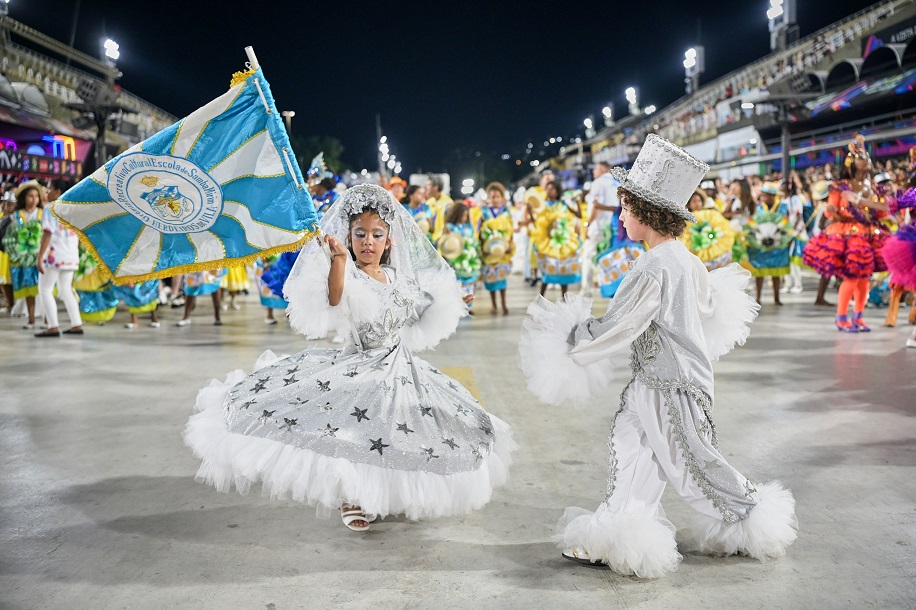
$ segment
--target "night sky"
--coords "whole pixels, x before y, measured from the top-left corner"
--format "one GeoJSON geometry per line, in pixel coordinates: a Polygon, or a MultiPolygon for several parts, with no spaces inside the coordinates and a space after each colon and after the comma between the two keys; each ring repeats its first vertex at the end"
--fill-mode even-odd
{"type": "MultiPolygon", "coordinates": [[[[294,110],[293,132],[299,135],[331,135],[340,138],[346,148],[344,158],[355,166],[371,166],[375,157],[375,114],[379,113],[395,154],[403,161],[405,171],[436,171],[453,148],[499,153],[520,153],[528,141],[541,142],[552,136],[575,136],[587,114],[599,119],[602,106],[613,101],[617,118],[626,115],[625,88],[632,85],[639,90],[641,104],[663,107],[683,95],[683,52],[697,42],[697,20],[701,20],[701,42],[706,48],[706,83],[769,52],[765,1],[693,0],[689,2],[557,2],[540,9],[536,3],[497,2],[407,3],[199,0],[160,2],[82,0],[74,47],[98,56],[101,37],[111,37],[121,45],[122,87],[181,117],[226,91],[231,73],[243,68],[245,45],[253,45],[281,110],[294,110]]],[[[69,42],[75,2],[58,0],[10,0],[10,16],[63,42],[69,42]]],[[[798,0],[798,20],[803,36],[870,5],[860,0],[798,0]]]]}

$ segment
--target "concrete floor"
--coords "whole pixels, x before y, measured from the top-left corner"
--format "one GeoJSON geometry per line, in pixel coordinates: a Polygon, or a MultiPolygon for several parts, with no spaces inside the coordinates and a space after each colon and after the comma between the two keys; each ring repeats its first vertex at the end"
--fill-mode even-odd
{"type": "MultiPolygon", "coordinates": [[[[38,341],[20,327],[21,319],[0,318],[0,607],[7,608],[535,608],[713,608],[916,608],[916,351],[903,347],[910,328],[881,329],[882,312],[871,311],[872,334],[845,336],[832,329],[831,312],[811,308],[812,292],[788,298],[785,308],[766,305],[747,344],[717,364],[716,422],[722,450],[737,467],[759,482],[779,477],[796,494],[801,536],[785,558],[763,564],[743,558],[718,559],[687,553],[677,573],[658,581],[641,581],[563,561],[549,540],[553,524],[567,504],[593,508],[603,497],[607,427],[617,403],[616,392],[582,411],[540,405],[527,393],[515,361],[520,319],[534,292],[514,277],[509,293],[512,315],[490,317],[484,292],[476,319],[463,322],[459,335],[423,357],[440,367],[470,367],[486,408],[513,425],[520,446],[509,484],[496,492],[490,506],[467,517],[417,523],[389,518],[364,535],[347,531],[338,519],[319,520],[312,509],[293,503],[221,494],[192,480],[198,464],[182,443],[181,433],[199,387],[235,368],[249,368],[264,348],[290,353],[311,345],[284,326],[264,327],[254,294],[238,312],[224,312],[225,326],[211,326],[207,302],[198,307],[192,327],[176,329],[177,311],[165,311],[162,329],[124,330],[125,312],[105,328],[88,327],[86,337],[38,341]]],[[[665,505],[670,519],[681,528],[690,522],[685,505],[669,492],[665,505]]],[[[622,386],[629,374],[623,354],[615,385],[622,386]]]]}

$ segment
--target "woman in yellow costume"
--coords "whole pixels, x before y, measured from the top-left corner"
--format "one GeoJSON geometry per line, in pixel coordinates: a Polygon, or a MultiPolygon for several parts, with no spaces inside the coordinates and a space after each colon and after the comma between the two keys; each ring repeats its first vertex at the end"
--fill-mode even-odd
{"type": "Polygon", "coordinates": [[[688,223],[686,229],[679,239],[688,249],[702,261],[708,270],[712,270],[725,267],[733,262],[733,249],[736,238],[736,232],[730,223],[718,210],[714,205],[705,207],[707,198],[704,192],[698,189],[691,195],[686,207],[698,220],[694,223],[688,223]]]}
{"type": "Polygon", "coordinates": [[[573,208],[562,200],[558,182],[551,182],[546,185],[547,204],[543,212],[539,214],[531,234],[532,245],[536,252],[538,267],[542,282],[540,292],[543,297],[548,284],[558,284],[561,288],[561,294],[565,295],[570,284],[580,284],[582,268],[580,252],[582,243],[580,238],[581,228],[579,216],[573,208]]]}

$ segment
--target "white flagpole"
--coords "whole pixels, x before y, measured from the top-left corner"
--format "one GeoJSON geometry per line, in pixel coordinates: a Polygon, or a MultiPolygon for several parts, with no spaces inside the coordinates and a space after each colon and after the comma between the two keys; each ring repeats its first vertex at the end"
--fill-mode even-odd
{"type": "Polygon", "coordinates": [[[245,47],[245,51],[248,57],[251,70],[256,70],[260,67],[256,56],[252,46],[245,47]]]}

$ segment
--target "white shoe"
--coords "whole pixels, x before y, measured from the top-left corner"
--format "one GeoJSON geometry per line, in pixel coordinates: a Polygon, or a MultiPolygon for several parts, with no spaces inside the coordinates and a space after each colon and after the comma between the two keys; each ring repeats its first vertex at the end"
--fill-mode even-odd
{"type": "Polygon", "coordinates": [[[126,323],[124,326],[124,328],[129,329],[135,329],[137,328],[137,324],[133,323],[126,323]]]}
{"type": "Polygon", "coordinates": [[[799,294],[803,292],[803,287],[801,286],[794,286],[788,290],[792,294],[799,294]]]}
{"type": "Polygon", "coordinates": [[[191,319],[189,318],[190,319],[185,319],[179,320],[176,324],[176,326],[183,327],[187,326],[191,324],[191,319]]]}
{"type": "Polygon", "coordinates": [[[276,319],[270,318],[266,318],[264,321],[265,325],[275,325],[278,323],[276,319]]]}
{"type": "Polygon", "coordinates": [[[35,328],[35,324],[28,324],[28,323],[22,326],[22,328],[25,330],[34,330],[35,328]]]}
{"type": "Polygon", "coordinates": [[[784,294],[788,293],[790,289],[788,285],[784,285],[780,288],[779,292],[780,294],[784,294]]]}
{"type": "Polygon", "coordinates": [[[906,347],[909,348],[916,348],[916,338],[909,338],[906,343],[906,347]]]}
{"type": "Polygon", "coordinates": [[[241,309],[240,305],[236,303],[232,303],[234,304],[231,304],[231,309],[237,311],[241,309]]]}
{"type": "Polygon", "coordinates": [[[153,321],[149,323],[149,327],[152,328],[160,328],[161,324],[161,323],[157,321],[153,321]]]}
{"type": "Polygon", "coordinates": [[[228,305],[228,304],[223,303],[221,306],[221,310],[224,311],[228,311],[229,306],[228,305]]]}

